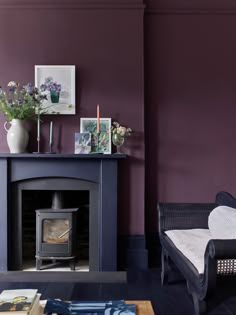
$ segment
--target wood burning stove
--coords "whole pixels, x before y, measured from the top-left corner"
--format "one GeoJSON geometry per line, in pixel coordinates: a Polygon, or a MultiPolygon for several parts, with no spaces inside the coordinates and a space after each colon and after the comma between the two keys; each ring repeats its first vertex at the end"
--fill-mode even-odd
{"type": "Polygon", "coordinates": [[[76,231],[77,225],[77,214],[78,208],[66,209],[61,209],[61,195],[59,192],[55,192],[53,196],[53,201],[52,208],[46,209],[36,209],[36,269],[38,270],[48,268],[68,259],[72,270],[75,270],[75,262],[77,254],[77,235],[76,231]],[[53,263],[43,265],[43,260],[51,260],[53,263]]]}

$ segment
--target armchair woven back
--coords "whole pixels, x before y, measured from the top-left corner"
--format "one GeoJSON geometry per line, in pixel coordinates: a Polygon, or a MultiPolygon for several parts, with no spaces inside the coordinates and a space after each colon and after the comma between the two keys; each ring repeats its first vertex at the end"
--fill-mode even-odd
{"type": "Polygon", "coordinates": [[[218,206],[222,205],[234,208],[236,208],[236,200],[231,194],[227,192],[221,191],[216,194],[216,198],[215,201],[218,206]]]}
{"type": "Polygon", "coordinates": [[[161,233],[167,230],[177,229],[181,229],[208,228],[208,217],[210,212],[216,207],[216,203],[158,203],[159,223],[159,232],[161,233]]]}
{"type": "Polygon", "coordinates": [[[236,275],[236,260],[234,259],[219,259],[221,260],[217,260],[217,274],[223,276],[223,275],[226,276],[236,275]]]}

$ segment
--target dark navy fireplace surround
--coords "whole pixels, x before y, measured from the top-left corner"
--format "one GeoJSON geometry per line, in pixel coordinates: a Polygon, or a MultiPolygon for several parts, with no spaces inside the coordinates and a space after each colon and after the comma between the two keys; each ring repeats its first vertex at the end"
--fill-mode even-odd
{"type": "MultiPolygon", "coordinates": [[[[78,179],[78,183],[83,182],[92,183],[91,187],[97,187],[94,196],[97,196],[97,208],[91,215],[96,214],[96,220],[90,220],[98,226],[94,228],[95,236],[93,237],[91,257],[90,271],[117,271],[117,185],[118,161],[125,158],[127,155],[119,154],[104,155],[96,154],[86,155],[64,154],[0,154],[0,199],[1,205],[0,214],[0,271],[8,271],[14,259],[21,260],[20,254],[13,253],[22,246],[22,239],[21,230],[16,231],[22,222],[21,214],[17,213],[14,191],[15,187],[24,187],[24,183],[37,182],[50,180],[54,181],[57,178],[74,179],[78,179]]],[[[90,223],[90,229],[92,228],[90,223]]]]}

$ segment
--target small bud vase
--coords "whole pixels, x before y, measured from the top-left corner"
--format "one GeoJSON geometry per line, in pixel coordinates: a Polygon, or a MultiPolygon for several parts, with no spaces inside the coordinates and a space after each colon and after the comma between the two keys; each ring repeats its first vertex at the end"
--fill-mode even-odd
{"type": "Polygon", "coordinates": [[[24,120],[16,119],[11,119],[13,120],[8,123],[11,125],[8,130],[7,126],[8,122],[4,122],[4,127],[7,132],[7,143],[10,150],[10,153],[22,153],[26,152],[26,149],[28,144],[29,136],[28,132],[25,128],[24,124],[24,120]]]}
{"type": "Polygon", "coordinates": [[[113,144],[116,148],[116,153],[121,153],[121,146],[123,145],[124,141],[124,137],[116,133],[112,135],[112,142],[113,144]]]}

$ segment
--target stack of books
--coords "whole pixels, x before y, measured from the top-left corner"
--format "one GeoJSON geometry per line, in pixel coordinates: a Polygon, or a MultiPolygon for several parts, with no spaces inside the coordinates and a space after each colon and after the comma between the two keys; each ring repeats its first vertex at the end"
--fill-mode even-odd
{"type": "Polygon", "coordinates": [[[78,301],[66,302],[58,300],[52,299],[48,299],[44,309],[44,313],[49,315],[55,313],[63,315],[115,315],[119,314],[132,315],[136,315],[136,304],[126,304],[124,300],[88,301],[78,301]]]}
{"type": "Polygon", "coordinates": [[[15,290],[3,290],[1,294],[0,295],[0,315],[39,315],[40,311],[40,298],[41,294],[37,293],[37,289],[17,289],[15,290]]]}

